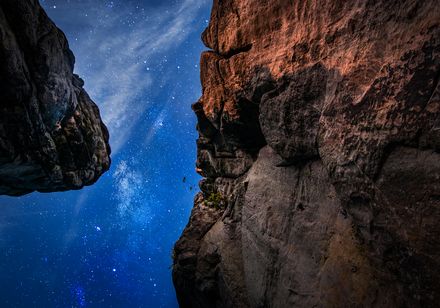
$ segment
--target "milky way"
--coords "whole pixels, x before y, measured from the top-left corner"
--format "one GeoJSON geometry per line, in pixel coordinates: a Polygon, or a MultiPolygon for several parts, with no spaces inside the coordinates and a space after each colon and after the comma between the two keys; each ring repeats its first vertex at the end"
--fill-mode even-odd
{"type": "Polygon", "coordinates": [[[80,191],[48,194],[35,193],[20,198],[0,197],[0,295],[1,307],[151,307],[177,307],[170,271],[172,246],[187,222],[199,178],[194,172],[196,120],[189,106],[200,96],[199,63],[200,52],[204,49],[200,41],[200,34],[207,25],[211,1],[207,0],[150,1],[42,0],[41,3],[49,15],[66,34],[76,58],[75,70],[85,81],[85,88],[100,108],[104,121],[109,127],[113,152],[111,169],[93,186],[80,191]]]}

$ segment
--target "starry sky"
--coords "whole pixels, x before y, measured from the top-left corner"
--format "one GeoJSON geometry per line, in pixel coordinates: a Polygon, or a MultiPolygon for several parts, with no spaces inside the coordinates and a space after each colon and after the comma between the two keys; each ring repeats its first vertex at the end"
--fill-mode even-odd
{"type": "Polygon", "coordinates": [[[196,120],[189,106],[201,95],[198,65],[201,51],[205,49],[200,40],[200,34],[207,26],[212,0],[39,0],[50,17],[65,33],[76,58],[75,72],[85,80],[85,88],[100,108],[103,119],[110,131],[112,151],[112,168],[94,185],[79,191],[45,194],[35,193],[18,198],[0,196],[0,307],[178,307],[170,275],[172,247],[187,223],[199,179],[194,170],[196,154],[196,120]]]}

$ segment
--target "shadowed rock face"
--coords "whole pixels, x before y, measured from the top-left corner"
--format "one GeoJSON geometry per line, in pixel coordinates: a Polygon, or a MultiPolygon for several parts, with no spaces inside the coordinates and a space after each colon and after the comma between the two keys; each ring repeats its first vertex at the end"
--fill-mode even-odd
{"type": "Polygon", "coordinates": [[[73,74],[74,58],[64,34],[54,25],[40,6],[37,0],[1,0],[0,5],[0,194],[15,195],[25,194],[36,190],[44,192],[78,189],[93,183],[110,167],[110,148],[108,144],[108,132],[100,117],[98,108],[89,97],[82,87],[84,83],[78,76],[73,74]]]}
{"type": "Polygon", "coordinates": [[[203,41],[211,50],[202,54],[201,71],[203,94],[194,107],[199,123],[197,171],[204,177],[188,224],[174,250],[173,278],[181,307],[435,307],[440,300],[440,52],[440,8],[437,1],[353,1],[215,0],[209,26],[203,34],[203,41]]]}

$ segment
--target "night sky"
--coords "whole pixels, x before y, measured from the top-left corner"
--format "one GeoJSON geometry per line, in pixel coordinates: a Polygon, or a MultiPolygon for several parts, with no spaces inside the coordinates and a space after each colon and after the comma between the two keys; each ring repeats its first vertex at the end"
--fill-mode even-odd
{"type": "Polygon", "coordinates": [[[19,198],[0,196],[0,307],[177,307],[170,271],[172,246],[188,221],[199,177],[194,170],[196,155],[196,120],[189,106],[201,95],[198,65],[201,51],[205,49],[200,40],[200,34],[207,25],[212,0],[114,0],[39,0],[49,15],[64,32],[76,57],[75,71],[85,80],[85,88],[100,108],[103,119],[110,131],[112,151],[112,167],[95,185],[79,191],[45,194],[35,193],[19,198]]]}

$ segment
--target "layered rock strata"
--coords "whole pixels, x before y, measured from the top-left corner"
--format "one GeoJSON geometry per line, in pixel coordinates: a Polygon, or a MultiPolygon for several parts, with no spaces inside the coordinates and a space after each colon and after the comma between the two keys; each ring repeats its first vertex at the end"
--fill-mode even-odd
{"type": "Polygon", "coordinates": [[[35,191],[48,192],[80,188],[93,183],[110,167],[110,152],[108,131],[101,119],[98,108],[83,89],[84,82],[73,72],[75,59],[64,35],[48,17],[36,0],[1,0],[0,5],[0,194],[20,195],[35,191]]]}
{"type": "Polygon", "coordinates": [[[173,278],[181,307],[435,307],[440,300],[440,9],[437,1],[354,1],[214,0],[210,23],[202,37],[205,45],[212,50],[203,52],[201,60],[202,97],[193,107],[198,119],[199,130],[197,169],[203,177],[190,220],[174,250],[173,278]]]}

